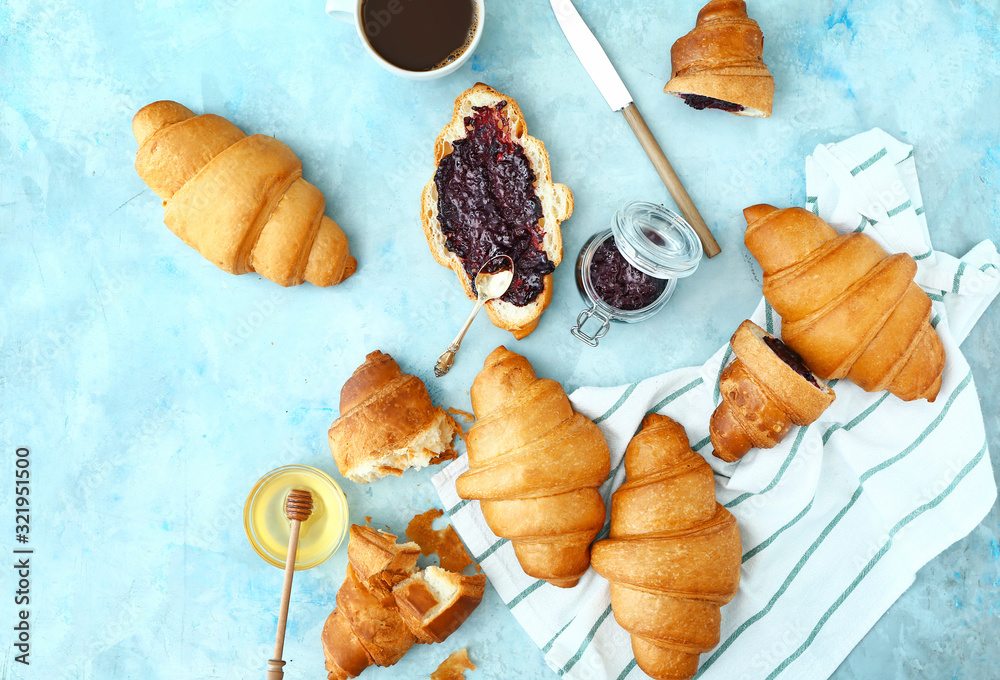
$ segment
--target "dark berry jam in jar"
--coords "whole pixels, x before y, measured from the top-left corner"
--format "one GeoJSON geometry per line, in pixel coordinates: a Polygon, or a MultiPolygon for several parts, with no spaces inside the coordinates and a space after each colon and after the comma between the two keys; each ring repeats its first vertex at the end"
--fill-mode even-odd
{"type": "Polygon", "coordinates": [[[571,331],[574,336],[592,346],[597,346],[599,339],[607,333],[612,321],[632,323],[647,319],[661,309],[669,300],[676,286],[676,280],[691,275],[701,262],[702,248],[697,235],[682,217],[662,206],[646,202],[630,202],[615,214],[611,228],[595,235],[584,245],[577,262],[577,283],[581,294],[590,307],[581,313],[571,331]],[[593,320],[601,326],[590,335],[584,330],[584,326],[593,320]]]}

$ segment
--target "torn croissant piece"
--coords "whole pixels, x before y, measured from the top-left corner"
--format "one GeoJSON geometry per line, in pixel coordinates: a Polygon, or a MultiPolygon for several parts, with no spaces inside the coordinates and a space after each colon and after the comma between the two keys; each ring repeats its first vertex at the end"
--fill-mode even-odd
{"type": "Polygon", "coordinates": [[[336,608],[327,619],[322,630],[321,638],[326,661],[325,667],[328,672],[328,680],[345,680],[356,677],[372,664],[373,660],[351,628],[350,623],[341,609],[336,608]]]}
{"type": "Polygon", "coordinates": [[[348,558],[354,569],[356,575],[369,591],[379,596],[384,600],[390,598],[393,587],[413,574],[421,551],[420,546],[413,542],[398,544],[396,535],[378,531],[368,526],[352,525],[349,530],[348,558]]]}
{"type": "Polygon", "coordinates": [[[455,457],[454,438],[462,429],[442,408],[434,406],[424,383],[416,376],[404,374],[390,355],[377,351],[368,355],[364,364],[355,371],[342,388],[340,406],[341,417],[334,421],[329,431],[330,447],[341,474],[355,482],[369,482],[389,474],[399,476],[407,469],[417,469],[455,457]]]}
{"type": "Polygon", "coordinates": [[[356,677],[370,665],[391,666],[398,662],[413,645],[419,642],[442,642],[465,621],[482,599],[486,578],[482,575],[466,576],[435,567],[416,572],[416,563],[419,547],[413,543],[396,544],[396,536],[354,524],[350,529],[347,573],[336,598],[337,607],[326,620],[321,636],[329,680],[343,680],[356,677]]]}
{"type": "Polygon", "coordinates": [[[398,610],[409,628],[421,643],[442,642],[458,628],[478,606],[483,597],[486,578],[483,574],[468,576],[429,565],[425,570],[416,573],[400,583],[392,591],[398,610]]]}
{"type": "Polygon", "coordinates": [[[478,419],[466,435],[469,469],[456,480],[459,497],[480,500],[485,520],[495,534],[510,539],[520,565],[528,575],[565,588],[573,587],[589,566],[589,545],[604,524],[605,506],[598,489],[610,472],[610,452],[599,428],[588,419],[574,411],[562,386],[552,379],[538,379],[529,361],[501,346],[488,355],[483,370],[477,375],[471,390],[472,406],[478,419]]]}
{"type": "Polygon", "coordinates": [[[612,496],[610,538],[594,543],[591,560],[595,571],[610,582],[611,604],[616,621],[631,634],[632,646],[638,666],[649,676],[658,680],[693,678],[697,671],[699,655],[715,647],[720,637],[720,608],[735,596],[739,584],[741,561],[741,539],[735,518],[716,501],[713,471],[703,458],[691,450],[684,427],[667,417],[654,414],[647,416],[640,431],[628,445],[625,456],[626,481],[612,496]]]}
{"type": "Polygon", "coordinates": [[[308,281],[318,286],[332,286],[351,276],[358,265],[350,255],[347,239],[340,227],[324,214],[325,199],[321,191],[301,178],[302,164],[289,147],[270,136],[258,135],[247,136],[228,120],[212,114],[196,115],[185,107],[173,101],[157,101],[142,108],[133,118],[133,132],[139,145],[135,165],[138,174],[164,201],[166,225],[180,238],[221,269],[233,274],[255,272],[281,285],[289,286],[308,281]]]}
{"type": "Polygon", "coordinates": [[[672,73],[664,91],[682,98],[690,106],[696,109],[718,109],[745,116],[766,117],[771,116],[774,87],[773,79],[762,59],[763,35],[757,23],[747,16],[746,3],[741,0],[713,0],[702,8],[698,15],[696,27],[689,33],[676,41],[671,49],[672,73]]]}
{"type": "MultiPolygon", "coordinates": [[[[417,641],[415,636],[406,624],[391,599],[384,601],[376,594],[368,590],[357,576],[352,565],[348,564],[345,580],[336,596],[337,609],[346,620],[353,636],[374,664],[381,666],[391,666],[398,662],[417,641]]],[[[354,649],[354,643],[349,641],[346,647],[354,649]]],[[[341,641],[334,641],[335,647],[341,641]]],[[[336,651],[334,657],[339,658],[336,651]]]]}
{"type": "Polygon", "coordinates": [[[821,218],[801,208],[780,209],[762,204],[744,210],[748,224],[744,242],[764,271],[763,295],[782,318],[782,340],[802,357],[808,367],[823,380],[847,378],[868,392],[887,390],[904,401],[920,399],[934,400],[940,388],[945,359],[943,344],[931,324],[931,301],[913,280],[917,267],[912,257],[904,253],[888,255],[874,240],[862,233],[840,235],[821,218]]]}
{"type": "Polygon", "coordinates": [[[815,421],[835,400],[835,393],[821,380],[815,377],[796,352],[752,322],[748,320],[742,323],[732,337],[731,343],[736,359],[723,370],[719,382],[722,402],[713,413],[710,424],[710,433],[715,455],[728,462],[739,460],[752,448],[773,448],[783,439],[793,425],[808,425],[815,421]]]}

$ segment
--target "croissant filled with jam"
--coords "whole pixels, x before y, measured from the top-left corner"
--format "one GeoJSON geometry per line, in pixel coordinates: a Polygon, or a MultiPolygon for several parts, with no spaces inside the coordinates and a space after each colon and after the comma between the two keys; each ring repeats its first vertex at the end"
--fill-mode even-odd
{"type": "Polygon", "coordinates": [[[484,264],[503,254],[514,262],[514,279],[504,295],[485,304],[488,315],[496,326],[510,331],[518,340],[534,331],[541,315],[552,299],[553,271],[563,258],[560,225],[573,211],[573,195],[565,185],[552,182],[548,155],[542,142],[528,135],[524,118],[515,100],[479,82],[456,99],[452,121],[442,130],[435,143],[436,172],[422,193],[422,225],[432,254],[438,263],[455,271],[468,298],[476,299],[475,276],[484,264]]]}
{"type": "Polygon", "coordinates": [[[771,116],[774,87],[773,79],[762,59],[763,35],[757,23],[747,15],[746,3],[741,0],[711,0],[698,14],[696,27],[689,33],[676,41],[671,49],[672,74],[663,91],[682,98],[690,107],[697,109],[717,109],[744,116],[767,117],[771,116]]]}
{"type": "Polygon", "coordinates": [[[748,320],[742,323],[732,337],[731,343],[736,359],[721,372],[719,386],[722,402],[711,416],[710,433],[715,455],[728,462],[739,460],[752,448],[772,448],[782,441],[793,425],[807,425],[815,422],[835,400],[835,393],[809,370],[796,352],[752,322],[748,320]]]}

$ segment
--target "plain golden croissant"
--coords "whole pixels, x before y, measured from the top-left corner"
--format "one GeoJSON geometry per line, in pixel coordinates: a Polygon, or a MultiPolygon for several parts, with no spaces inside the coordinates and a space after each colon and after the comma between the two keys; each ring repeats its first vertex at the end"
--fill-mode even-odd
{"type": "Polygon", "coordinates": [[[259,135],[247,136],[225,118],[210,114],[197,115],[174,101],[159,101],[143,107],[133,118],[133,131],[139,146],[135,166],[139,175],[164,201],[166,225],[182,240],[220,268],[232,274],[255,272],[285,287],[308,281],[318,286],[331,286],[344,280],[354,272],[358,263],[349,254],[347,238],[337,224],[324,215],[325,199],[321,191],[301,178],[302,163],[286,145],[271,137],[259,135]]]}
{"type": "Polygon", "coordinates": [[[690,106],[697,109],[714,108],[745,116],[766,117],[771,116],[774,87],[773,79],[762,59],[763,35],[757,23],[748,17],[745,3],[741,0],[712,0],[699,11],[695,29],[675,42],[671,49],[672,75],[663,91],[682,98],[690,106]]]}
{"type": "Polygon", "coordinates": [[[935,399],[940,388],[945,358],[942,342],[930,324],[931,300],[913,281],[917,263],[906,253],[889,255],[872,239],[861,233],[839,235],[819,217],[801,208],[778,209],[769,205],[755,205],[743,211],[748,223],[744,242],[764,270],[764,296],[782,318],[782,340],[802,356],[809,368],[823,379],[848,378],[868,392],[887,390],[903,400],[935,399]]]}
{"type": "Polygon", "coordinates": [[[696,674],[700,654],[714,648],[720,637],[720,607],[733,598],[739,586],[741,559],[741,537],[734,517],[716,501],[713,472],[703,458],[690,449],[684,428],[668,417],[652,414],[643,421],[642,428],[628,446],[625,457],[626,481],[612,496],[610,538],[595,543],[592,550],[593,569],[610,582],[612,611],[618,623],[631,634],[632,647],[638,665],[647,675],[658,680],[690,678],[696,674]]]}
{"type": "Polygon", "coordinates": [[[710,434],[715,456],[732,463],[741,458],[752,448],[773,448],[783,439],[793,425],[808,425],[815,421],[835,400],[835,393],[821,380],[815,377],[796,352],[752,322],[748,320],[742,323],[732,337],[731,344],[736,358],[721,373],[719,383],[722,402],[713,413],[710,424],[710,434]]]}
{"type": "Polygon", "coordinates": [[[365,361],[341,388],[340,417],[332,423],[328,434],[331,450],[341,474],[356,482],[369,482],[389,474],[400,476],[406,469],[417,468],[455,458],[454,439],[461,429],[454,419],[440,407],[435,407],[425,385],[418,377],[403,373],[390,355],[378,351],[368,354],[365,361]]]}
{"type": "Polygon", "coordinates": [[[525,573],[560,587],[573,587],[589,565],[589,544],[604,524],[605,506],[598,489],[610,473],[609,449],[597,425],[574,411],[561,385],[551,379],[538,379],[528,360],[500,346],[486,358],[484,369],[477,375],[471,390],[472,404],[477,420],[465,436],[470,469],[456,480],[459,497],[479,500],[487,523],[494,533],[511,540],[516,555],[525,573]]]}

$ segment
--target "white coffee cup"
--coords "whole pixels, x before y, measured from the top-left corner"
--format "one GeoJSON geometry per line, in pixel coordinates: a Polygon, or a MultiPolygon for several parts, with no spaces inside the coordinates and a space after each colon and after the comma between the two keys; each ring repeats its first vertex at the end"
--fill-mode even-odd
{"type": "MultiPolygon", "coordinates": [[[[365,34],[361,12],[363,0],[327,0],[326,9],[327,14],[342,21],[354,24],[357,33],[367,53],[385,69],[400,76],[414,80],[430,80],[446,76],[460,68],[473,55],[482,35],[485,16],[484,0],[473,0],[476,7],[476,28],[472,39],[465,51],[452,61],[438,68],[427,71],[413,71],[401,68],[389,62],[373,49],[365,34]]],[[[402,0],[398,5],[402,9],[402,0]]]]}

